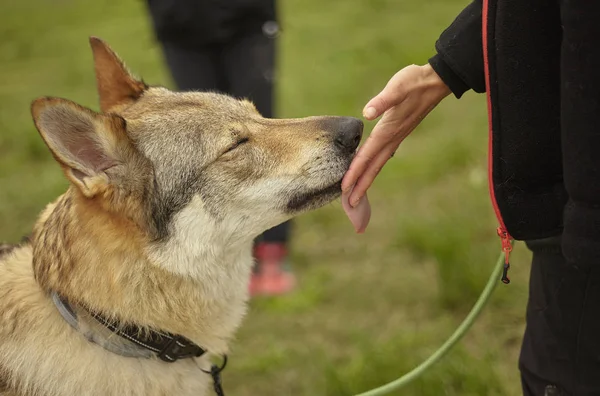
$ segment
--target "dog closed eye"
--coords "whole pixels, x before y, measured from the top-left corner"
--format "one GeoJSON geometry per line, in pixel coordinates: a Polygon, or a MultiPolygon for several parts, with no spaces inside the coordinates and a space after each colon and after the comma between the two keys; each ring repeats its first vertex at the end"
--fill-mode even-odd
{"type": "Polygon", "coordinates": [[[226,150],[224,154],[228,153],[234,150],[249,141],[249,138],[245,137],[241,137],[243,138],[240,138],[231,146],[226,150]]]}

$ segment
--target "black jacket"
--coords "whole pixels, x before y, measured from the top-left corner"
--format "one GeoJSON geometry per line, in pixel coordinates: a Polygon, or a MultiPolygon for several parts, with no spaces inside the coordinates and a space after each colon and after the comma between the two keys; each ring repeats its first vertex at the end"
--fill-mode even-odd
{"type": "Polygon", "coordinates": [[[170,42],[176,45],[195,48],[202,45],[219,44],[225,43],[237,37],[254,31],[259,32],[266,21],[276,21],[276,13],[275,0],[147,0],[148,6],[157,38],[164,42],[170,42]]]}
{"type": "Polygon", "coordinates": [[[563,251],[568,261],[578,266],[600,264],[600,81],[597,68],[600,64],[600,53],[596,39],[600,37],[599,2],[552,1],[544,0],[474,0],[441,35],[436,44],[437,54],[429,60],[431,65],[458,98],[469,89],[479,92],[487,92],[490,124],[490,190],[501,228],[516,240],[531,240],[562,234],[563,251]]]}

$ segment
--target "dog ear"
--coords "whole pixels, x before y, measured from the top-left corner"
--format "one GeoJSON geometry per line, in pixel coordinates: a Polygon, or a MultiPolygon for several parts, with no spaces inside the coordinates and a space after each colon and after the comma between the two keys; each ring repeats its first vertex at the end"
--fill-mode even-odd
{"type": "Polygon", "coordinates": [[[122,61],[110,47],[103,41],[96,37],[90,37],[90,43],[93,54],[98,93],[100,100],[100,107],[102,112],[107,112],[115,106],[132,102],[139,98],[147,87],[142,81],[139,81],[132,76],[122,61]]]}
{"type": "Polygon", "coordinates": [[[102,191],[113,181],[109,175],[115,175],[119,172],[106,172],[113,168],[122,164],[134,154],[135,149],[126,134],[126,123],[124,119],[114,114],[99,114],[68,100],[57,98],[39,98],[32,103],[31,111],[37,129],[54,156],[61,165],[67,177],[82,191],[85,196],[91,197],[102,191]]]}

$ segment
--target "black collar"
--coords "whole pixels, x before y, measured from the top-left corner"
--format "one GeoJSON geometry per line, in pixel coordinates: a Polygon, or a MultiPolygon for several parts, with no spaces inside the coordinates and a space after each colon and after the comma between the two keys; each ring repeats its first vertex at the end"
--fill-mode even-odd
{"type": "MultiPolygon", "coordinates": [[[[120,326],[118,322],[108,320],[101,315],[91,310],[87,309],[85,310],[96,320],[112,332],[142,348],[146,349],[152,352],[159,358],[165,362],[172,363],[180,359],[199,357],[205,354],[206,350],[184,337],[179,335],[174,335],[170,333],[156,330],[144,331],[138,326],[120,326]]],[[[214,390],[218,396],[223,396],[223,392],[220,374],[227,364],[227,355],[223,355],[223,362],[221,366],[212,365],[210,371],[202,370],[205,374],[210,374],[213,380],[214,390]]],[[[62,304],[75,321],[77,321],[75,312],[66,300],[53,292],[56,301],[62,304]]],[[[72,325],[71,320],[66,320],[72,325]]]]}
{"type": "MultiPolygon", "coordinates": [[[[112,332],[137,345],[154,353],[157,357],[166,362],[172,363],[185,358],[199,357],[205,354],[206,350],[184,337],[166,332],[153,330],[143,331],[139,326],[120,326],[118,322],[108,320],[98,313],[86,308],[84,308],[92,317],[112,332]]],[[[76,318],[74,310],[65,299],[57,295],[58,299],[67,310],[76,318]]]]}
{"type": "Polygon", "coordinates": [[[199,357],[205,354],[207,351],[186,338],[182,336],[155,330],[143,331],[137,326],[119,326],[118,323],[109,321],[101,315],[91,311],[88,311],[92,317],[114,333],[138,345],[155,353],[157,357],[166,362],[171,363],[175,362],[180,359],[199,357]]]}

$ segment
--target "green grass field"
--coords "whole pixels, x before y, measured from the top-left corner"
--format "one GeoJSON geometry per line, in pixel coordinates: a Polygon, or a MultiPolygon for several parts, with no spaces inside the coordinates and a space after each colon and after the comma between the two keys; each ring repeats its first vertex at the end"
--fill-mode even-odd
{"type": "MultiPolygon", "coordinates": [[[[459,324],[482,290],[500,249],[487,187],[487,125],[485,97],[470,93],[459,101],[449,97],[404,143],[369,192],[373,210],[372,222],[365,235],[355,235],[338,202],[298,219],[294,231],[292,258],[301,286],[296,293],[279,299],[255,301],[233,347],[229,366],[223,376],[228,396],[273,395],[349,396],[391,380],[411,369],[439,346],[459,324]]],[[[106,39],[136,73],[150,83],[172,86],[159,49],[153,39],[143,0],[33,0],[19,1],[3,1],[0,20],[0,240],[16,241],[29,231],[40,209],[65,189],[67,183],[32,125],[28,106],[35,97],[48,95],[64,97],[98,109],[88,35],[96,35],[106,39]]],[[[328,0],[286,0],[281,2],[283,32],[280,43],[278,113],[282,118],[326,114],[359,116],[365,101],[380,90],[395,71],[408,64],[427,62],[436,38],[465,4],[467,0],[328,0]]],[[[398,395],[519,395],[517,356],[523,329],[529,265],[527,251],[519,244],[514,255],[511,286],[499,285],[490,305],[467,337],[440,364],[398,395]]],[[[375,123],[366,123],[368,132],[375,123]]]]}

